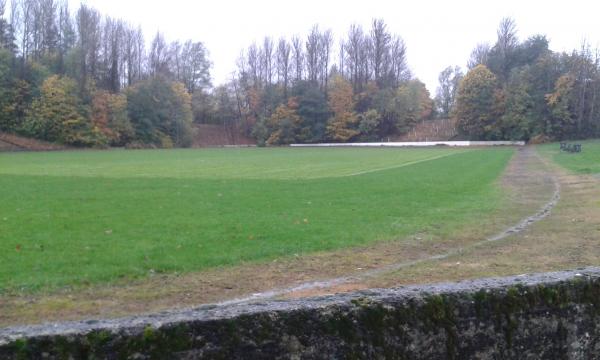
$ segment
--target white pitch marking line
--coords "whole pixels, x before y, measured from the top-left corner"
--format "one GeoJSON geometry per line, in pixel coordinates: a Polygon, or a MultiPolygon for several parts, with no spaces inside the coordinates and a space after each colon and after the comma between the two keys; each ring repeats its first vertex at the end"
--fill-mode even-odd
{"type": "Polygon", "coordinates": [[[437,156],[424,159],[418,160],[397,165],[384,168],[374,169],[345,175],[337,176],[340,177],[348,177],[357,176],[377,172],[394,169],[405,167],[421,163],[435,160],[464,153],[465,152],[457,152],[455,153],[451,153],[437,156]]]}

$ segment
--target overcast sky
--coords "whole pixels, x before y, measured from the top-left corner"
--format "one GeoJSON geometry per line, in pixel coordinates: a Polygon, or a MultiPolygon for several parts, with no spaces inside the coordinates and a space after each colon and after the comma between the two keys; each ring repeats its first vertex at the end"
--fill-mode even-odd
{"type": "MultiPolygon", "coordinates": [[[[449,65],[465,66],[472,49],[478,42],[495,42],[497,24],[503,17],[510,16],[517,21],[520,40],[539,32],[549,37],[552,50],[571,51],[585,39],[594,47],[600,45],[600,3],[592,0],[513,0],[479,1],[456,0],[450,1],[351,0],[339,1],[315,0],[292,1],[280,0],[219,0],[209,1],[171,0],[83,0],[103,13],[142,26],[149,39],[160,29],[168,40],[191,40],[204,42],[209,51],[213,65],[212,74],[214,85],[227,81],[235,67],[235,61],[241,50],[254,42],[261,42],[265,35],[275,38],[297,34],[305,36],[313,24],[320,24],[322,29],[330,28],[337,38],[345,36],[351,24],[356,23],[368,27],[372,18],[383,18],[391,31],[403,37],[407,45],[409,65],[414,75],[426,83],[434,95],[439,72],[449,65]]],[[[73,12],[79,4],[80,0],[71,0],[73,12]]]]}

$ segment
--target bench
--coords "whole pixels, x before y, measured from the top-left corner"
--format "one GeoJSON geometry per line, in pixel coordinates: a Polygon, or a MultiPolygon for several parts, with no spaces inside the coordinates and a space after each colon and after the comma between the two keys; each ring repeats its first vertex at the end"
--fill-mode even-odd
{"type": "Polygon", "coordinates": [[[560,146],[561,151],[563,151],[571,153],[581,153],[582,151],[582,145],[580,144],[571,144],[563,142],[562,143],[561,141],[560,146]]]}

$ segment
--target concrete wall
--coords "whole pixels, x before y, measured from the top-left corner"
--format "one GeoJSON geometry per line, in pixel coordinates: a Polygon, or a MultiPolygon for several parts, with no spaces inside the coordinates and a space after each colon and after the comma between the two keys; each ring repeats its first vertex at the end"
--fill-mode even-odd
{"type": "Polygon", "coordinates": [[[371,143],[335,143],[313,144],[292,144],[291,147],[430,147],[439,146],[460,147],[483,146],[526,146],[525,142],[517,141],[436,141],[432,142],[393,142],[371,143]]]}
{"type": "Polygon", "coordinates": [[[600,268],[589,268],[573,271],[425,286],[416,286],[310,299],[223,306],[205,306],[198,309],[108,321],[94,321],[14,328],[0,330],[0,359],[83,359],[87,358],[122,359],[393,359],[600,359],[600,268]]]}

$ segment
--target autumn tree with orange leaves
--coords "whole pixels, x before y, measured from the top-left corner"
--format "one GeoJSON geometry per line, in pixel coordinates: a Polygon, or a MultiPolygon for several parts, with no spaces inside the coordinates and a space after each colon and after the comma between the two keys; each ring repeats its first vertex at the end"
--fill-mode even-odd
{"type": "Polygon", "coordinates": [[[330,108],[333,112],[333,116],[328,122],[327,131],[330,138],[335,141],[342,142],[347,142],[359,135],[358,124],[359,120],[354,110],[354,97],[352,84],[341,76],[337,75],[330,81],[329,100],[329,104],[330,108]]]}

